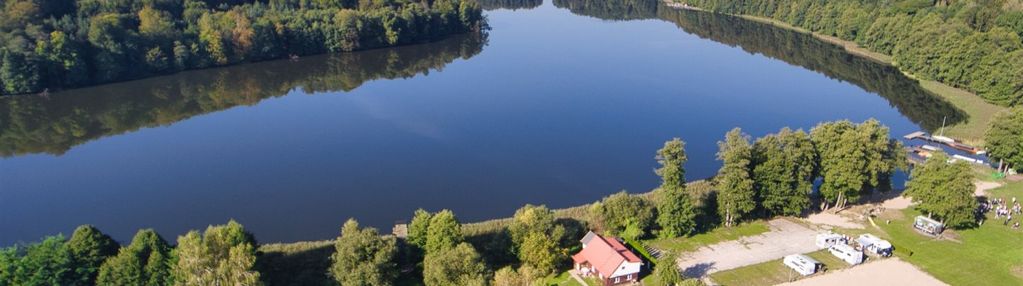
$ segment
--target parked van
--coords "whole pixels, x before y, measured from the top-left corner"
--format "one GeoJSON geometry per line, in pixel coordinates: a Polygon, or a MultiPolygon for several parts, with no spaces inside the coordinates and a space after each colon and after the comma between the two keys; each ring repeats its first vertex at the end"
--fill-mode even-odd
{"type": "Polygon", "coordinates": [[[811,275],[815,273],[820,270],[823,265],[819,262],[808,256],[800,254],[792,254],[784,257],[783,262],[786,266],[790,267],[798,273],[804,276],[811,275]]]}
{"type": "Polygon", "coordinates": [[[847,244],[836,244],[829,248],[830,253],[835,256],[851,265],[856,265],[862,263],[864,260],[864,256],[863,251],[847,244]]]}

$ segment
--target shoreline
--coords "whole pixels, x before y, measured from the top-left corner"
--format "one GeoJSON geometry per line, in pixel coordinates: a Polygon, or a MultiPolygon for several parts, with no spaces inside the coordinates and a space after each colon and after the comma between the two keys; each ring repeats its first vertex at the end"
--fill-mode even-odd
{"type": "MultiPolygon", "coordinates": [[[[903,74],[912,79],[917,80],[923,89],[947,101],[967,114],[968,118],[967,122],[955,125],[946,126],[944,132],[951,136],[962,140],[966,143],[974,145],[984,145],[984,134],[996,114],[1009,110],[1009,108],[995,105],[985,101],[979,96],[971,92],[936,81],[923,79],[899,69],[903,74]]],[[[858,45],[857,43],[807,30],[776,19],[750,15],[719,13],[798,32],[811,35],[822,41],[843,47],[850,54],[886,65],[898,68],[895,64],[892,56],[871,51],[858,45]]],[[[675,9],[714,13],[718,13],[693,6],[683,6],[672,0],[662,0],[665,6],[675,9]]]]}

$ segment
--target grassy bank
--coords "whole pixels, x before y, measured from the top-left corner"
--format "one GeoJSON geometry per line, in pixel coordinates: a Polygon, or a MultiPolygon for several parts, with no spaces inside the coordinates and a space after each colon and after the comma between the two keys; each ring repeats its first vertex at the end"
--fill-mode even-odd
{"type": "MultiPolygon", "coordinates": [[[[917,233],[912,227],[912,220],[919,212],[907,208],[893,217],[891,224],[883,224],[879,225],[896,248],[895,255],[917,266],[939,279],[952,285],[1023,285],[1023,247],[1023,231],[1002,224],[1004,219],[994,219],[993,214],[989,214],[986,223],[976,228],[945,233],[950,238],[937,240],[917,233]]],[[[989,192],[992,196],[1011,200],[1011,197],[1023,198],[1023,182],[1014,182],[989,192]]]]}
{"type": "MultiPolygon", "coordinates": [[[[982,144],[984,134],[995,114],[1007,110],[1007,108],[995,105],[987,102],[976,94],[935,81],[920,79],[907,72],[907,76],[918,80],[920,84],[925,90],[943,98],[967,114],[968,118],[965,122],[954,125],[947,126],[944,132],[947,136],[961,139],[972,144],[982,144]]],[[[892,56],[871,51],[853,42],[844,40],[834,37],[812,32],[775,19],[745,15],[735,15],[742,18],[773,25],[779,27],[813,35],[821,40],[841,46],[852,54],[890,65],[894,64],[892,56]]]]}

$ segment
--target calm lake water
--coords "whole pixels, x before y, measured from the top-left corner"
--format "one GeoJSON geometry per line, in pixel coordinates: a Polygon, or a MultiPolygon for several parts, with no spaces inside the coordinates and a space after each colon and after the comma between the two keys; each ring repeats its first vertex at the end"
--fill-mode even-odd
{"type": "Polygon", "coordinates": [[[343,221],[350,217],[388,232],[393,222],[407,219],[416,208],[454,210],[464,222],[505,217],[524,204],[544,204],[556,208],[591,202],[618,191],[646,192],[658,184],[653,153],[669,138],[680,137],[687,142],[689,179],[706,178],[717,171],[716,142],[737,125],[756,138],[786,126],[808,129],[820,121],[877,118],[898,135],[939,126],[944,115],[951,122],[963,120],[961,112],[926,92],[893,68],[853,56],[808,36],[736,18],[668,9],[652,1],[511,1],[487,2],[492,29],[487,37],[466,35],[431,44],[236,66],[35,96],[0,98],[0,245],[35,240],[46,234],[69,233],[79,224],[93,224],[124,242],[139,228],[155,228],[170,240],[186,231],[237,219],[264,242],[335,238],[343,221]]]}

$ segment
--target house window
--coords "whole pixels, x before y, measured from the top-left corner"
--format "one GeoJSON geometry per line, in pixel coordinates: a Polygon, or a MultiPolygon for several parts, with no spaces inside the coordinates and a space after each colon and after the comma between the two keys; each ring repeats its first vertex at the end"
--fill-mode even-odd
{"type": "Polygon", "coordinates": [[[614,283],[616,284],[621,282],[620,279],[622,277],[618,276],[620,277],[615,277],[614,279],[614,283]]]}
{"type": "Polygon", "coordinates": [[[632,274],[628,274],[626,280],[632,280],[632,274]]]}

